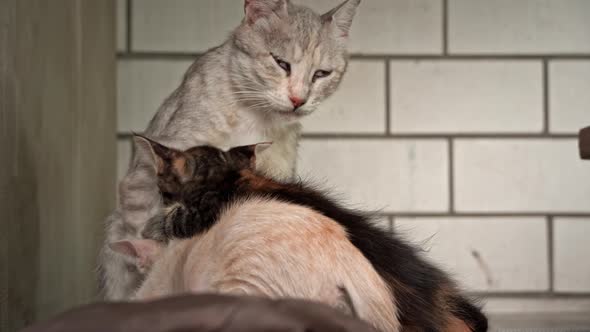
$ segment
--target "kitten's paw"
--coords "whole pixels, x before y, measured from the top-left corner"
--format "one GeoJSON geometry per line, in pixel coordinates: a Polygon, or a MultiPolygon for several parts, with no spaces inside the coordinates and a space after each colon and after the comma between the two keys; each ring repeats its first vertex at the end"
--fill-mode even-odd
{"type": "Polygon", "coordinates": [[[141,233],[142,237],[155,240],[161,242],[167,242],[174,236],[173,227],[175,223],[183,221],[176,221],[182,219],[185,214],[186,216],[186,207],[178,202],[174,204],[164,208],[155,216],[148,221],[141,233]]]}
{"type": "Polygon", "coordinates": [[[170,225],[171,225],[177,222],[183,222],[186,217],[187,213],[188,215],[188,210],[183,204],[179,203],[176,203],[172,205],[165,208],[165,224],[170,225]]]}

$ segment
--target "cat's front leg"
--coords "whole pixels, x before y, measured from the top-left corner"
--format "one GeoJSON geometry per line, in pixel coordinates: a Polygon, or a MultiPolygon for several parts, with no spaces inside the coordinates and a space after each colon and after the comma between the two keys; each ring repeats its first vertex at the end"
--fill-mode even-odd
{"type": "Polygon", "coordinates": [[[211,197],[203,196],[200,204],[185,205],[180,203],[177,203],[167,209],[167,212],[163,222],[163,227],[164,233],[167,239],[176,238],[189,238],[208,230],[215,222],[217,214],[213,210],[219,205],[214,203],[216,201],[215,197],[211,197]]]}
{"type": "Polygon", "coordinates": [[[142,236],[162,242],[167,242],[173,238],[189,238],[208,230],[216,221],[219,211],[222,207],[224,202],[223,193],[215,191],[200,193],[198,200],[186,205],[178,202],[164,208],[160,214],[150,220],[142,233],[142,236]]]}
{"type": "Polygon", "coordinates": [[[163,209],[155,216],[148,221],[146,225],[141,234],[143,238],[150,239],[160,242],[166,243],[174,237],[172,227],[172,223],[175,218],[176,213],[179,213],[176,210],[180,208],[179,204],[175,204],[171,206],[163,209]]]}
{"type": "Polygon", "coordinates": [[[191,211],[184,205],[180,203],[176,203],[166,209],[166,214],[163,220],[163,229],[167,239],[174,238],[189,238],[195,235],[193,230],[195,222],[199,222],[200,216],[198,210],[191,209],[191,211]]]}

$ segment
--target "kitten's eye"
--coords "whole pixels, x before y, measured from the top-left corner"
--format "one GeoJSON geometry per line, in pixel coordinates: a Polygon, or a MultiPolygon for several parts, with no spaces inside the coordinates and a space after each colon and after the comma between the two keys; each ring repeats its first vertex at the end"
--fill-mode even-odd
{"type": "Polygon", "coordinates": [[[318,79],[327,77],[327,76],[331,75],[332,72],[331,71],[319,70],[315,72],[313,78],[313,82],[314,82],[318,79]]]}
{"type": "Polygon", "coordinates": [[[286,72],[288,76],[291,74],[291,65],[287,62],[283,60],[271,53],[271,55],[278,65],[286,72]]]}

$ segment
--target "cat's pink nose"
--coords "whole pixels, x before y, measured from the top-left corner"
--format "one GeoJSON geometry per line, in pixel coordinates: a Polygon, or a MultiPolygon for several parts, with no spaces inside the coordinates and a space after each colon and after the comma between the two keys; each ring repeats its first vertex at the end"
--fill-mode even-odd
{"type": "Polygon", "coordinates": [[[289,97],[293,105],[295,110],[299,108],[305,104],[306,102],[306,100],[296,97],[291,97],[293,96],[289,97]]]}

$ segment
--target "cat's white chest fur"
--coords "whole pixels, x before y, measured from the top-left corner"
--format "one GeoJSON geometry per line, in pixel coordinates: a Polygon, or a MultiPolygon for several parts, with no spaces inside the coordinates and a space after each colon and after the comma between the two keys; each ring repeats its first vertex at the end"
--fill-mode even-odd
{"type": "Polygon", "coordinates": [[[256,144],[264,142],[269,142],[273,140],[273,137],[269,137],[268,126],[263,120],[257,117],[249,116],[250,114],[239,117],[238,123],[234,126],[227,129],[232,132],[228,132],[227,140],[222,148],[226,150],[233,147],[239,146],[256,144]]]}
{"type": "MultiPolygon", "coordinates": [[[[288,122],[270,118],[265,114],[242,109],[231,109],[231,115],[225,117],[223,123],[218,123],[216,127],[216,133],[207,137],[194,137],[194,141],[200,141],[227,151],[233,147],[266,143],[272,143],[271,147],[260,154],[257,160],[257,169],[262,172],[276,179],[288,180],[294,177],[297,158],[297,147],[302,125],[295,121],[288,122]],[[233,121],[227,121],[230,117],[233,121]]],[[[192,134],[202,136],[197,133],[192,134]]]]}

